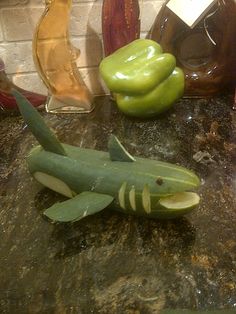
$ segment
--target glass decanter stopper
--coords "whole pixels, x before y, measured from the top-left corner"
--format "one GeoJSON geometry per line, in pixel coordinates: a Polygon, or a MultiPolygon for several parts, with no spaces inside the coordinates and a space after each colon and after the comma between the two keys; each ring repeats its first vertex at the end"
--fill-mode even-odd
{"type": "MultiPolygon", "coordinates": [[[[186,24],[174,13],[167,7],[168,1],[164,4],[158,14],[148,37],[158,42],[162,47],[164,51],[174,54],[177,60],[177,65],[183,69],[186,81],[185,96],[190,97],[202,97],[214,95],[224,91],[233,89],[236,82],[236,3],[232,0],[218,0],[212,7],[192,29],[186,24]]],[[[194,2],[192,5],[194,10],[194,2]]]]}
{"type": "Polygon", "coordinates": [[[34,61],[38,72],[45,85],[47,86],[49,93],[49,98],[46,107],[46,111],[54,113],[90,113],[94,108],[92,103],[93,99],[91,94],[83,81],[76,64],[76,61],[80,54],[80,51],[72,45],[69,39],[69,25],[71,6],[72,0],[45,0],[46,8],[37,25],[33,41],[33,51],[34,61]]]}

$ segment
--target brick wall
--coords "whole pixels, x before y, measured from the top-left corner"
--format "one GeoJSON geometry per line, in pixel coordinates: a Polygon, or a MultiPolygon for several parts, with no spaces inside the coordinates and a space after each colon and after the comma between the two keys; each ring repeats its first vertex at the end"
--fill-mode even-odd
{"type": "MultiPolygon", "coordinates": [[[[44,0],[0,0],[0,57],[5,61],[6,67],[6,71],[15,83],[21,87],[30,90],[46,94],[46,89],[36,73],[32,57],[32,39],[35,26],[44,8],[44,0]]],[[[93,93],[100,94],[105,93],[99,81],[98,69],[98,65],[102,57],[101,24],[101,12],[102,0],[92,1],[94,0],[73,0],[73,5],[71,15],[70,33],[73,44],[81,49],[81,55],[78,61],[78,66],[83,77],[86,83],[93,93]]],[[[141,18],[141,36],[145,37],[146,33],[150,28],[156,15],[164,0],[140,0],[141,18]]]]}

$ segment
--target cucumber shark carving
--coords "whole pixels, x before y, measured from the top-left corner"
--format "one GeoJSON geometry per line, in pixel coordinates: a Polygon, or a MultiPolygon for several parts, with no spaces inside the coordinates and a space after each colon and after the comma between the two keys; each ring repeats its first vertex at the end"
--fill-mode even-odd
{"type": "Polygon", "coordinates": [[[24,96],[14,89],[12,93],[16,99],[20,111],[26,123],[38,141],[40,145],[32,149],[27,158],[27,162],[30,172],[39,183],[69,198],[65,202],[57,203],[45,210],[44,214],[53,221],[64,222],[73,222],[100,211],[107,207],[111,209],[118,210],[128,214],[139,215],[155,218],[169,219],[178,217],[192,210],[199,202],[199,195],[191,191],[199,186],[200,180],[192,171],[179,166],[164,162],[142,158],[134,158],[129,154],[114,135],[109,139],[108,152],[82,148],[60,143],[54,134],[46,125],[42,117],[31,105],[24,96]]]}

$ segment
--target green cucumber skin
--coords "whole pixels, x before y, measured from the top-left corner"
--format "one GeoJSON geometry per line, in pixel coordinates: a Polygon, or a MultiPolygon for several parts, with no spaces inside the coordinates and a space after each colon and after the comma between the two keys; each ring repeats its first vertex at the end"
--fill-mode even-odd
{"type": "Polygon", "coordinates": [[[80,148],[63,144],[67,156],[58,155],[50,152],[45,151],[39,146],[32,150],[27,159],[29,169],[32,174],[38,171],[46,173],[59,179],[66,183],[74,192],[79,193],[86,191],[92,191],[97,193],[108,194],[114,197],[115,200],[111,208],[124,212],[158,218],[174,218],[187,212],[186,210],[170,211],[161,210],[158,203],[159,199],[164,196],[193,189],[199,186],[200,182],[198,177],[192,172],[182,167],[163,162],[140,158],[136,158],[136,162],[125,162],[111,161],[108,153],[89,149],[80,148]],[[151,211],[149,214],[144,210],[142,202],[142,192],[145,185],[149,186],[151,201],[151,211]],[[118,193],[124,181],[127,185],[125,192],[125,209],[121,208],[119,202],[118,193]],[[135,187],[136,195],[136,210],[134,211],[131,206],[129,200],[129,192],[133,186],[135,187]],[[159,183],[161,178],[162,184],[159,183]]]}
{"type": "Polygon", "coordinates": [[[30,103],[27,99],[16,90],[13,90],[12,93],[14,96],[17,102],[20,111],[22,116],[23,116],[25,121],[30,129],[32,133],[37,139],[40,144],[43,145],[46,150],[49,151],[62,155],[66,155],[66,154],[61,144],[58,140],[56,136],[54,134],[46,125],[42,117],[39,113],[30,103]],[[37,135],[40,134],[40,136],[37,135]]]}

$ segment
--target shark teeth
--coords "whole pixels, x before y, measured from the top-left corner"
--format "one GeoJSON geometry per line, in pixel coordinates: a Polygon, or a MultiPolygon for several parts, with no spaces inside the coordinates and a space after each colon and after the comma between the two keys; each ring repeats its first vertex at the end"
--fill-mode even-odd
{"type": "Polygon", "coordinates": [[[149,214],[151,213],[151,200],[149,186],[146,184],[143,189],[142,194],[142,201],[143,207],[146,213],[149,214]]]}
{"type": "Polygon", "coordinates": [[[136,201],[135,188],[133,185],[129,193],[129,200],[131,208],[135,211],[136,211],[136,201]]]}

